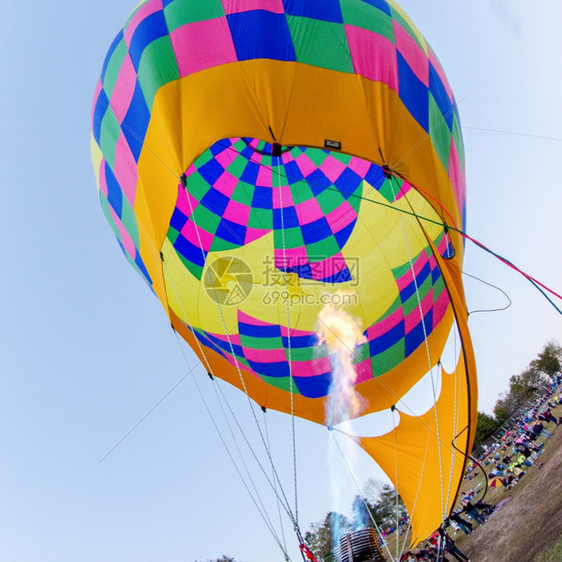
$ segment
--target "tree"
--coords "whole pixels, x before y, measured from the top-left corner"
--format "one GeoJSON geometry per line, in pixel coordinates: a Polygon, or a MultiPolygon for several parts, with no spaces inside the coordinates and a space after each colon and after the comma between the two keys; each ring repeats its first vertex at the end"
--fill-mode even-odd
{"type": "Polygon", "coordinates": [[[551,378],[558,374],[561,370],[562,350],[561,346],[553,342],[549,342],[544,347],[542,351],[535,360],[530,363],[535,369],[551,378]]]}
{"type": "Polygon", "coordinates": [[[499,423],[497,419],[482,412],[478,412],[478,417],[476,430],[474,443],[473,447],[476,448],[492,435],[501,424],[499,423]]]}
{"type": "Polygon", "coordinates": [[[539,389],[543,387],[546,381],[545,376],[531,363],[521,374],[510,376],[509,390],[501,394],[495,404],[493,412],[500,426],[520,409],[524,404],[530,400],[539,389]]]}
{"type": "Polygon", "coordinates": [[[407,515],[407,511],[401,497],[396,493],[396,489],[391,485],[371,478],[367,481],[366,490],[366,496],[369,509],[373,518],[378,526],[387,527],[394,523],[403,516],[407,515]],[[398,505],[398,514],[397,511],[397,503],[398,505]]]}
{"type": "Polygon", "coordinates": [[[499,424],[502,424],[506,421],[517,411],[520,406],[520,402],[518,396],[512,393],[511,390],[500,394],[493,409],[493,413],[499,424]]]}
{"type": "Polygon", "coordinates": [[[532,363],[520,374],[515,377],[519,385],[525,388],[532,390],[533,392],[538,390],[550,381],[549,377],[546,375],[532,363]]]}
{"type": "Polygon", "coordinates": [[[527,401],[531,398],[536,391],[538,387],[533,385],[540,384],[536,382],[541,376],[532,368],[528,367],[522,374],[512,375],[509,380],[510,382],[509,393],[511,394],[515,408],[527,401]]]}
{"type": "Polygon", "coordinates": [[[321,523],[315,523],[311,525],[311,530],[305,533],[304,539],[307,545],[316,556],[321,558],[325,558],[330,556],[334,547],[337,546],[340,537],[345,534],[351,532],[352,528],[351,522],[345,516],[335,512],[328,512],[321,523]]]}
{"type": "Polygon", "coordinates": [[[506,421],[526,402],[539,390],[551,381],[551,378],[555,376],[560,372],[562,365],[562,347],[554,342],[549,342],[544,346],[542,351],[538,355],[520,374],[514,375],[510,378],[509,390],[499,396],[493,411],[498,422],[502,424],[506,421]]]}

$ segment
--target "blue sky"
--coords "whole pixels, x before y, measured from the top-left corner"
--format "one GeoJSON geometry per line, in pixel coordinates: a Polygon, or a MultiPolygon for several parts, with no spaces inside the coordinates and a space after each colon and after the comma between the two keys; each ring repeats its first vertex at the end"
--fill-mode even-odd
{"type": "MultiPolygon", "coordinates": [[[[129,562],[190,562],[227,554],[245,562],[284,559],[246,494],[215,432],[197,390],[189,377],[96,468],[98,461],[185,375],[193,356],[184,357],[159,304],[121,254],[99,206],[89,152],[91,100],[107,47],[134,6],[134,0],[53,3],[4,1],[0,23],[2,83],[0,110],[0,160],[1,166],[0,249],[3,262],[0,327],[0,559],[18,562],[129,562]]],[[[562,286],[559,168],[562,155],[562,113],[560,109],[562,37],[559,32],[562,7],[552,0],[402,1],[405,8],[437,52],[457,96],[466,146],[468,190],[468,233],[559,292],[562,286]],[[501,134],[490,130],[531,135],[501,134]]],[[[470,321],[479,372],[480,409],[490,412],[498,394],[506,389],[508,378],[523,369],[549,339],[560,338],[561,317],[524,279],[469,244],[464,270],[504,289],[514,302],[506,312],[473,314],[470,321]]],[[[336,461],[328,455],[327,431],[297,423],[300,522],[305,529],[335,505],[330,478],[336,461]]],[[[292,495],[291,427],[287,418],[268,412],[268,426],[281,473],[292,495]]],[[[502,307],[505,298],[493,289],[466,279],[469,310],[502,307]]],[[[248,405],[239,395],[224,388],[244,422],[249,422],[248,405]]],[[[196,370],[204,394],[211,403],[215,396],[206,377],[196,370]]],[[[299,560],[289,524],[284,525],[292,560],[299,560]]],[[[360,483],[377,471],[363,464],[357,469],[360,483]]],[[[351,499],[353,485],[341,485],[351,499]]],[[[276,506],[270,502],[267,509],[276,517],[276,506]]]]}

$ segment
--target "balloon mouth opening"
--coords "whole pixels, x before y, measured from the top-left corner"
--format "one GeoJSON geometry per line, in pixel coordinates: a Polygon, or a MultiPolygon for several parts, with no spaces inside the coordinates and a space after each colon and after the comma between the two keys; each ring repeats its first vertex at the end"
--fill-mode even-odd
{"type": "MultiPolygon", "coordinates": [[[[240,334],[248,329],[252,337],[233,349],[210,318],[198,315],[193,323],[198,339],[235,363],[237,352],[258,358],[258,349],[271,349],[271,357],[286,357],[287,337],[281,323],[271,320],[279,318],[278,309],[285,313],[285,302],[303,312],[302,342],[307,344],[316,332],[314,312],[326,304],[322,296],[351,293],[356,300],[335,303],[349,306],[351,315],[360,316],[359,304],[373,298],[366,286],[381,287],[392,279],[395,285],[380,293],[377,308],[370,311],[363,327],[367,340],[356,355],[365,358],[358,363],[355,386],[393,370],[402,356],[409,357],[435,329],[448,310],[448,297],[434,259],[427,248],[411,209],[431,219],[431,236],[438,251],[445,255],[449,243],[432,207],[409,183],[395,177],[387,178],[381,166],[349,154],[319,147],[282,146],[279,158],[274,156],[275,143],[247,137],[231,137],[215,141],[190,165],[178,187],[177,198],[163,248],[168,264],[166,282],[173,312],[189,326],[188,317],[175,293],[184,276],[195,287],[199,286],[204,303],[216,311],[217,305],[237,323],[240,334]],[[363,266],[371,254],[386,257],[379,267],[370,270],[363,266]],[[401,237],[400,245],[391,241],[393,233],[401,237]],[[418,298],[424,317],[422,331],[418,298]],[[278,334],[278,340],[269,339],[268,332],[278,334]],[[246,326],[268,326],[260,331],[246,326]]],[[[294,383],[299,393],[308,398],[327,398],[333,371],[328,358],[305,355],[294,383]]],[[[288,389],[288,367],[279,361],[252,361],[251,368],[264,381],[274,380],[281,390],[288,389]]]]}
{"type": "MultiPolygon", "coordinates": [[[[245,245],[269,230],[287,233],[282,245],[296,256],[305,247],[320,247],[323,253],[328,248],[331,257],[340,253],[352,234],[361,206],[370,206],[370,213],[381,216],[393,208],[396,221],[405,220],[406,215],[396,211],[415,214],[415,209],[435,222],[441,219],[417,191],[407,181],[387,174],[385,167],[343,152],[339,148],[284,145],[255,138],[241,136],[221,139],[215,142],[194,161],[182,176],[185,180],[184,186],[193,199],[193,207],[201,205],[200,215],[213,214],[213,223],[218,223],[219,237],[227,243],[224,248],[218,244],[212,244],[215,250],[245,245]]],[[[445,241],[438,250],[445,259],[455,258],[455,251],[446,224],[441,234],[445,241]]],[[[350,281],[351,277],[345,275],[340,279],[326,275],[316,280],[334,282],[350,281]]],[[[216,233],[211,233],[216,243],[216,233]]]]}
{"type": "Polygon", "coordinates": [[[294,146],[284,146],[276,142],[272,143],[249,137],[241,137],[241,141],[245,143],[247,147],[252,149],[254,153],[263,156],[277,157],[289,152],[295,148],[294,146]]]}
{"type": "Polygon", "coordinates": [[[215,142],[194,161],[185,172],[188,184],[191,177],[198,174],[212,187],[223,179],[223,172],[227,172],[250,187],[265,187],[272,188],[297,184],[307,184],[312,191],[311,195],[318,196],[323,190],[338,190],[346,199],[359,196],[356,192],[365,182],[381,194],[389,203],[393,203],[405,196],[412,188],[407,182],[396,179],[391,182],[380,165],[343,152],[338,141],[327,141],[324,147],[316,147],[297,145],[285,145],[250,137],[241,136],[221,139],[215,142]]]}

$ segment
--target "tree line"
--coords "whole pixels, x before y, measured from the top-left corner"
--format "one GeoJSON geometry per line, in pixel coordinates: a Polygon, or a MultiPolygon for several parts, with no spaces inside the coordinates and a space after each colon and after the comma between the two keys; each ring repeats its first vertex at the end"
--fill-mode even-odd
{"type": "Polygon", "coordinates": [[[561,370],[562,362],[562,347],[554,342],[550,342],[545,345],[540,353],[520,373],[510,377],[508,389],[500,394],[493,409],[493,416],[479,411],[475,439],[473,447],[475,449],[484,442],[538,392],[543,390],[561,370]]]}

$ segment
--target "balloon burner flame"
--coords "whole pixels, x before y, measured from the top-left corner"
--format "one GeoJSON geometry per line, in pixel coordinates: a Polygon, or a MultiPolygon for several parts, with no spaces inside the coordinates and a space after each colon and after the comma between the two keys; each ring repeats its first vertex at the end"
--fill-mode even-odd
{"type": "Polygon", "coordinates": [[[367,342],[359,323],[343,310],[328,303],[319,314],[320,329],[317,335],[319,345],[326,345],[332,366],[332,379],[326,403],[326,425],[331,426],[356,418],[362,411],[364,399],[355,391],[355,384],[357,376],[353,362],[356,348],[367,342]]]}
{"type": "MultiPolygon", "coordinates": [[[[343,310],[328,303],[319,314],[320,329],[317,334],[318,346],[326,346],[332,367],[332,379],[325,405],[325,420],[328,428],[346,422],[359,416],[364,406],[364,399],[356,392],[355,387],[357,376],[354,365],[355,349],[367,341],[362,332],[361,324],[343,310]]],[[[347,475],[339,472],[344,468],[338,460],[340,453],[344,454],[348,464],[354,464],[356,450],[347,450],[345,443],[346,451],[336,450],[335,438],[330,440],[329,455],[328,461],[331,468],[332,491],[337,510],[343,508],[342,483],[347,475]]],[[[332,514],[332,533],[333,547],[337,547],[341,536],[349,531],[347,519],[336,512],[332,514]]]]}

